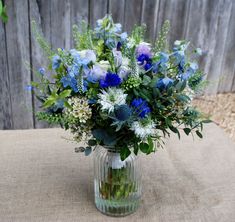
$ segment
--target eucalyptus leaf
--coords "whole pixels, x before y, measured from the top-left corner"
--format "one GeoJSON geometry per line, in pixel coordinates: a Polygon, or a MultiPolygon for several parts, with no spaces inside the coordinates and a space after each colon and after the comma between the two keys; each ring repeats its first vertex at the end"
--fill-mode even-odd
{"type": "Polygon", "coordinates": [[[120,153],[121,160],[124,161],[131,153],[131,152],[127,146],[125,146],[121,148],[120,153]]]}

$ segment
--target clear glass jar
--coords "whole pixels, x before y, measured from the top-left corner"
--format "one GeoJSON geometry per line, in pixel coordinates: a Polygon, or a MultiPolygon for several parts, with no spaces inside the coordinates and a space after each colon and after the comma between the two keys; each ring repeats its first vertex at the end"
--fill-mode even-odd
{"type": "Polygon", "coordinates": [[[140,200],[141,194],[141,177],[139,161],[136,155],[132,154],[122,162],[119,151],[120,149],[104,147],[98,146],[94,154],[94,179],[95,199],[95,203],[98,210],[107,215],[114,216],[124,216],[133,213],[138,208],[140,200]]]}

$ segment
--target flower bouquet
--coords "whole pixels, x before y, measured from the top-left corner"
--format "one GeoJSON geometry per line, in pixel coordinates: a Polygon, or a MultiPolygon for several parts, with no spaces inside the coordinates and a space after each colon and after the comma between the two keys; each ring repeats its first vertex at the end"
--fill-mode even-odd
{"type": "Polygon", "coordinates": [[[53,124],[59,124],[65,129],[71,132],[76,142],[82,142],[83,146],[75,149],[88,155],[94,150],[95,178],[95,202],[98,209],[105,214],[117,216],[130,214],[138,208],[141,193],[140,170],[137,155],[141,152],[145,154],[153,153],[164,144],[164,137],[170,136],[171,131],[179,136],[182,131],[187,135],[195,133],[201,138],[202,127],[208,120],[191,105],[192,98],[205,84],[202,73],[198,68],[196,61],[201,52],[200,48],[192,48],[187,41],[175,41],[172,51],[168,48],[167,39],[167,34],[169,30],[169,21],[165,22],[155,44],[144,42],[145,26],[135,26],[131,33],[122,32],[122,25],[113,23],[112,16],[108,15],[98,21],[93,31],[84,21],[79,28],[73,25],[74,49],[67,50],[59,48],[56,52],[52,50],[34,27],[34,32],[39,43],[49,58],[50,64],[47,72],[43,67],[38,70],[39,81],[32,83],[32,87],[37,99],[42,103],[42,110],[36,114],[37,118],[53,124]]]}

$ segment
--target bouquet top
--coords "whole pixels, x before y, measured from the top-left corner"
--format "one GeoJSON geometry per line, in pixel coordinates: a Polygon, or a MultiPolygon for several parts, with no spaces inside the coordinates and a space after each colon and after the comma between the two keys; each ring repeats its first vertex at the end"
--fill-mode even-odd
{"type": "Polygon", "coordinates": [[[196,60],[201,53],[200,49],[191,48],[187,41],[175,41],[173,49],[169,51],[166,36],[169,29],[169,22],[165,22],[156,42],[152,44],[144,41],[145,26],[135,26],[130,35],[122,31],[122,25],[113,23],[112,16],[108,15],[98,21],[95,29],[91,30],[87,24],[83,22],[80,28],[73,26],[73,33],[75,45],[74,49],[66,50],[60,48],[56,51],[51,51],[50,47],[36,31],[36,37],[49,59],[50,64],[47,72],[43,67],[38,70],[39,81],[33,82],[32,86],[37,98],[42,102],[42,111],[37,113],[37,117],[50,123],[59,124],[64,128],[70,130],[74,135],[74,140],[78,142],[85,141],[88,145],[79,149],[88,155],[97,144],[119,149],[123,160],[133,151],[137,155],[138,151],[148,154],[154,151],[163,144],[163,138],[173,132],[180,136],[180,128],[188,135],[194,132],[200,137],[203,123],[208,122],[191,104],[192,97],[204,85],[203,74],[199,69],[196,60]]]}

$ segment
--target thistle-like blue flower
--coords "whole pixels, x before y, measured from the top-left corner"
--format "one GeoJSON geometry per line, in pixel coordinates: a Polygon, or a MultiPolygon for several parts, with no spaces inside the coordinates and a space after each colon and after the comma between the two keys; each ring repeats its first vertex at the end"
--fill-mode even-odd
{"type": "Polygon", "coordinates": [[[100,87],[104,88],[109,87],[117,86],[121,84],[121,78],[115,73],[108,72],[105,77],[105,79],[101,79],[100,82],[100,87]]]}
{"type": "Polygon", "coordinates": [[[59,55],[55,55],[54,57],[53,55],[52,62],[52,67],[54,70],[58,68],[59,68],[59,67],[61,63],[61,59],[59,55]]]}
{"type": "Polygon", "coordinates": [[[151,111],[151,110],[147,103],[144,99],[140,98],[135,98],[131,103],[132,108],[133,106],[133,110],[139,117],[143,118],[147,116],[147,113],[148,115],[151,111]]]}
{"type": "Polygon", "coordinates": [[[129,119],[131,115],[131,110],[129,106],[125,104],[121,105],[116,105],[114,108],[115,117],[120,121],[125,121],[129,119]]]}
{"type": "Polygon", "coordinates": [[[173,84],[174,80],[170,78],[166,77],[164,78],[160,78],[157,83],[156,86],[158,88],[161,90],[167,89],[169,87],[173,84]]]}

